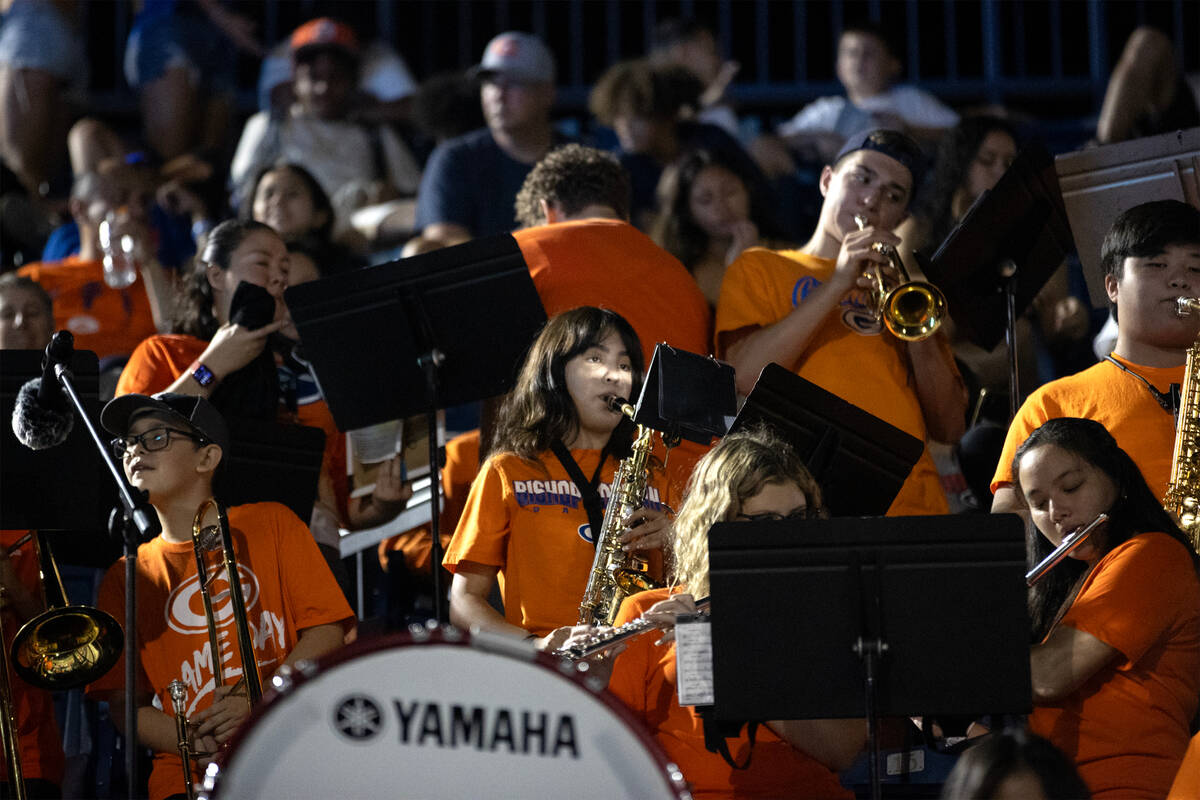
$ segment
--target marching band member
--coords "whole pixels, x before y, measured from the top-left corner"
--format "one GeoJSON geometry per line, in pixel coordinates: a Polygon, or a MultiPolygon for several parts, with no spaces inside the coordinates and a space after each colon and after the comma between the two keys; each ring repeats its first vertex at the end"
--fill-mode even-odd
{"type": "MultiPolygon", "coordinates": [[[[212,496],[213,478],[230,443],[225,420],[205,398],[165,392],[152,397],[132,393],[107,403],[100,418],[104,428],[117,437],[113,443],[132,487],[147,493],[162,525],[162,534],[138,548],[138,636],[140,679],[136,689],[139,741],[155,753],[149,784],[151,800],[177,796],[185,789],[169,683],[178,679],[187,686],[186,708],[196,749],[202,753],[201,767],[229,740],[250,709],[234,678],[243,672],[233,622],[224,572],[216,579],[212,593],[226,683],[217,689],[206,621],[198,590],[198,577],[191,532],[196,511],[212,496]]],[[[267,675],[300,659],[313,659],[339,648],[354,624],[351,611],[303,521],[278,503],[259,503],[230,508],[228,514],[259,671],[267,675]]],[[[99,590],[98,607],[124,620],[125,575],[123,559],[110,567],[99,590]]],[[[87,688],[92,699],[107,700],[114,709],[122,707],[126,690],[123,658],[110,672],[87,688]]],[[[113,721],[122,728],[125,716],[114,712],[113,721]]],[[[216,516],[210,509],[206,523],[216,516]]]]}
{"type": "MultiPolygon", "coordinates": [[[[619,314],[587,305],[552,317],[534,342],[518,376],[517,385],[502,406],[489,457],[474,482],[443,563],[454,574],[450,590],[450,621],[463,628],[475,626],[541,639],[540,648],[551,645],[548,633],[578,621],[580,603],[594,557],[594,543],[617,462],[629,453],[631,426],[607,404],[611,397],[632,398],[640,391],[643,371],[642,351],[636,333],[619,314]],[[503,616],[490,606],[487,599],[497,580],[505,609],[503,616]]],[[[658,550],[664,545],[667,523],[657,488],[649,486],[645,505],[634,514],[622,539],[631,550],[658,550]]]]}
{"type": "Polygon", "coordinates": [[[1031,607],[1036,641],[1030,657],[1035,709],[1029,721],[1030,730],[1048,739],[1071,758],[1096,798],[1161,798],[1167,793],[1189,743],[1189,729],[1200,695],[1200,584],[1197,554],[1156,498],[1132,460],[1098,421],[1059,417],[1045,423],[1024,440],[1012,464],[1013,478],[1040,533],[1032,549],[1038,561],[1072,532],[1106,512],[1111,519],[1032,589],[1031,607]]]}
{"type": "MultiPolygon", "coordinates": [[[[64,756],[51,696],[48,691],[30,686],[13,671],[10,664],[10,670],[7,676],[13,695],[13,711],[21,768],[28,797],[32,799],[60,797],[60,785],[64,768],[64,756]]],[[[35,546],[32,541],[21,543],[27,531],[0,531],[0,612],[3,616],[3,640],[0,644],[8,652],[21,625],[46,609],[40,594],[40,567],[35,546]]],[[[5,761],[0,761],[0,797],[14,797],[5,761]]]]}
{"type": "MultiPolygon", "coordinates": [[[[676,654],[671,632],[656,643],[653,634],[633,639],[614,661],[601,658],[590,673],[604,677],[605,666],[612,668],[609,689],[643,722],[686,777],[696,798],[745,797],[851,798],[854,794],[840,786],[836,772],[849,766],[867,742],[867,726],[862,719],[771,721],[758,730],[753,744],[745,731],[729,743],[729,755],[738,763],[745,762],[754,746],[748,769],[734,771],[721,756],[706,750],[703,722],[693,708],[679,705],[677,698],[676,654]]],[[[637,594],[625,600],[616,624],[620,625],[643,615],[669,629],[678,614],[695,612],[694,598],[709,594],[707,531],[717,521],[799,519],[823,516],[819,487],[793,450],[766,428],[726,435],[697,465],[673,528],[674,587],[637,594]]],[[[586,640],[587,630],[569,637],[563,647],[586,640]]]]}

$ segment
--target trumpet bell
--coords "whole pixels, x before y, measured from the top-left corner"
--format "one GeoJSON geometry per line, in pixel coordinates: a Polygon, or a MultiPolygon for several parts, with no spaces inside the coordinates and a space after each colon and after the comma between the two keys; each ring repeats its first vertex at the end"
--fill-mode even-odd
{"type": "Polygon", "coordinates": [[[14,638],[11,652],[14,671],[30,685],[52,691],[65,690],[83,686],[99,678],[115,665],[122,652],[124,637],[121,627],[111,615],[94,608],[82,606],[66,606],[49,610],[30,620],[21,627],[14,638]]]}
{"type": "Polygon", "coordinates": [[[934,334],[946,318],[947,302],[943,293],[931,284],[923,282],[909,282],[900,285],[887,294],[882,304],[882,314],[884,323],[890,332],[898,338],[907,341],[921,341],[934,334]]]}

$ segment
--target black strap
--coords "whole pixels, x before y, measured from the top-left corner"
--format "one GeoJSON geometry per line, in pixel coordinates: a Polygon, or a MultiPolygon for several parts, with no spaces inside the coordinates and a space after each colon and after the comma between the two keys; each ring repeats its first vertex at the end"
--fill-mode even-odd
{"type": "Polygon", "coordinates": [[[746,770],[750,765],[756,736],[757,722],[719,722],[715,719],[713,706],[698,706],[694,709],[702,719],[706,750],[719,754],[733,770],[746,770]],[[728,748],[727,739],[739,737],[743,725],[746,726],[749,746],[746,753],[745,761],[741,764],[737,764],[728,748]]]}
{"type": "Polygon", "coordinates": [[[1141,375],[1129,369],[1111,356],[1107,355],[1105,359],[1129,375],[1141,382],[1149,391],[1158,403],[1167,413],[1177,417],[1180,401],[1180,394],[1181,388],[1180,384],[1171,383],[1167,393],[1160,391],[1141,375]]]}
{"type": "Polygon", "coordinates": [[[601,452],[595,472],[590,480],[585,479],[583,472],[563,442],[555,442],[550,446],[553,452],[579,490],[592,532],[593,545],[595,548],[603,524],[604,506],[598,490],[601,474],[608,451],[607,444],[601,452]]]}

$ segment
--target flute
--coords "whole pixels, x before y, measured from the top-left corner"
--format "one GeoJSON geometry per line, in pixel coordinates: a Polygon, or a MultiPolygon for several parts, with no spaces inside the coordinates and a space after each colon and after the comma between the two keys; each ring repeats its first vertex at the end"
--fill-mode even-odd
{"type": "MultiPolygon", "coordinates": [[[[596,633],[585,642],[555,650],[553,654],[573,662],[581,661],[606,650],[620,643],[658,628],[656,624],[641,616],[623,625],[596,633]]],[[[705,611],[710,607],[711,598],[707,596],[695,602],[696,611],[705,611]]]]}
{"type": "Polygon", "coordinates": [[[1059,546],[1030,571],[1026,575],[1027,586],[1032,587],[1040,580],[1055,566],[1081,545],[1100,526],[1106,523],[1109,518],[1107,514],[1101,512],[1092,522],[1070,534],[1061,542],[1059,546]]]}

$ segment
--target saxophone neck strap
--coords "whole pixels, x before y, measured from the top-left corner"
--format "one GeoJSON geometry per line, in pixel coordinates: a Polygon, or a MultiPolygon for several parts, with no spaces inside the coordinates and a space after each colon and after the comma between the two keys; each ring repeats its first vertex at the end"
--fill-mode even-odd
{"type": "Polygon", "coordinates": [[[1159,390],[1142,376],[1134,372],[1108,354],[1105,359],[1122,371],[1136,379],[1144,385],[1164,411],[1177,418],[1179,408],[1181,388],[1179,384],[1172,383],[1166,393],[1159,390]]]}
{"type": "Polygon", "coordinates": [[[599,460],[592,478],[588,480],[568,449],[562,442],[556,441],[551,446],[552,451],[580,492],[581,497],[591,528],[594,547],[598,541],[604,518],[604,506],[598,490],[601,474],[608,455],[608,444],[601,450],[599,460]]]}

